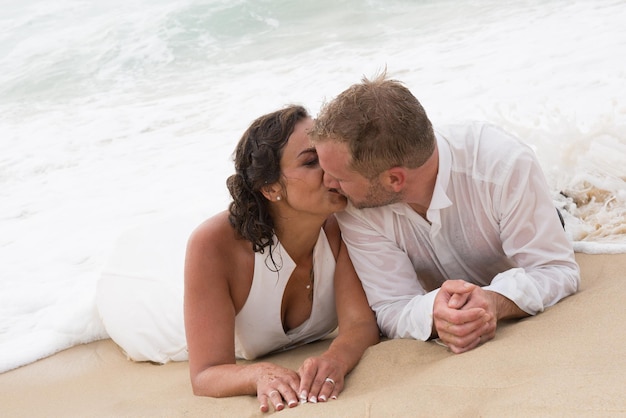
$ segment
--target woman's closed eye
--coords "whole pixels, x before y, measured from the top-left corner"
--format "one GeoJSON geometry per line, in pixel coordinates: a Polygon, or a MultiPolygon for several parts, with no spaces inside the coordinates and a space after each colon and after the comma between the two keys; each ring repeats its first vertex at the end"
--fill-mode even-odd
{"type": "Polygon", "coordinates": [[[316,155],[315,157],[307,159],[304,163],[303,165],[306,166],[315,167],[319,166],[319,160],[316,155]]]}

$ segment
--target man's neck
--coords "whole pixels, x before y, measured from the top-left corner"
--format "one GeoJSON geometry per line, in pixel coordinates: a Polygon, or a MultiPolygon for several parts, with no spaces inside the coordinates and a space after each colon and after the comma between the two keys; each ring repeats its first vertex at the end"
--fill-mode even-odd
{"type": "Polygon", "coordinates": [[[433,195],[438,172],[439,162],[439,153],[436,145],[434,152],[422,166],[411,170],[405,191],[404,202],[408,204],[419,214],[426,219],[426,214],[430,204],[433,195]]]}

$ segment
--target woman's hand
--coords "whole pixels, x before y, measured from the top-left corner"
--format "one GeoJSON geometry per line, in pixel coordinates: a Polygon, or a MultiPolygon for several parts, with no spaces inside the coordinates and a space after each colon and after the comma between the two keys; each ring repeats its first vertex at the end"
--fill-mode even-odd
{"type": "Polygon", "coordinates": [[[338,321],[338,333],[326,352],[319,356],[306,359],[298,371],[300,378],[300,385],[298,394],[301,401],[315,402],[319,401],[324,402],[330,399],[336,399],[344,388],[345,377],[356,365],[368,347],[379,342],[379,331],[374,314],[370,308],[364,291],[360,281],[349,258],[347,250],[340,237],[336,220],[333,216],[326,224],[326,231],[331,237],[333,229],[337,240],[338,252],[334,281],[336,306],[338,321]]]}
{"type": "Polygon", "coordinates": [[[264,362],[250,367],[258,368],[258,377],[256,384],[257,398],[260,404],[260,408],[262,412],[268,412],[270,403],[277,412],[285,408],[285,404],[291,408],[299,404],[297,393],[300,383],[300,378],[296,372],[278,365],[264,362]]]}
{"type": "Polygon", "coordinates": [[[299,399],[303,402],[309,402],[316,403],[317,401],[324,402],[330,399],[336,399],[339,393],[343,390],[344,384],[344,377],[346,373],[346,366],[339,361],[325,356],[311,357],[304,361],[298,372],[300,376],[300,386],[298,392],[299,399]]]}

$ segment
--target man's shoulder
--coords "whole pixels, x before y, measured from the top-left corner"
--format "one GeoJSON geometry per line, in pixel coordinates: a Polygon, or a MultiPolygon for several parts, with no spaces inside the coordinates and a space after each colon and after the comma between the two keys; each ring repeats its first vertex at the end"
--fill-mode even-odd
{"type": "Polygon", "coordinates": [[[499,126],[486,122],[475,121],[461,124],[445,125],[437,130],[440,140],[448,144],[451,156],[451,170],[456,173],[462,173],[480,181],[499,182],[514,170],[514,166],[527,163],[535,159],[534,152],[531,147],[499,126]]]}
{"type": "Polygon", "coordinates": [[[516,135],[493,123],[484,121],[468,121],[452,124],[447,124],[439,126],[435,129],[436,133],[453,146],[461,146],[467,150],[467,147],[474,148],[488,147],[493,148],[521,147],[525,148],[529,147],[521,141],[516,135]]]}
{"type": "Polygon", "coordinates": [[[463,166],[467,164],[468,168],[473,167],[476,162],[482,162],[488,165],[497,164],[509,165],[523,154],[530,156],[534,155],[532,148],[515,135],[492,123],[480,121],[474,121],[458,124],[444,125],[436,131],[440,139],[446,142],[449,146],[455,162],[463,166]]]}

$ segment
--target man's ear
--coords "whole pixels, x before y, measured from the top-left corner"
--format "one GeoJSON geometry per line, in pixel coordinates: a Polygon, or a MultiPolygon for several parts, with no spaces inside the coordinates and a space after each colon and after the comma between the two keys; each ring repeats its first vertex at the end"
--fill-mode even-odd
{"type": "Polygon", "coordinates": [[[395,192],[400,192],[404,187],[406,182],[407,176],[406,168],[398,166],[399,167],[393,167],[389,169],[382,173],[382,178],[381,183],[395,192]]]}

